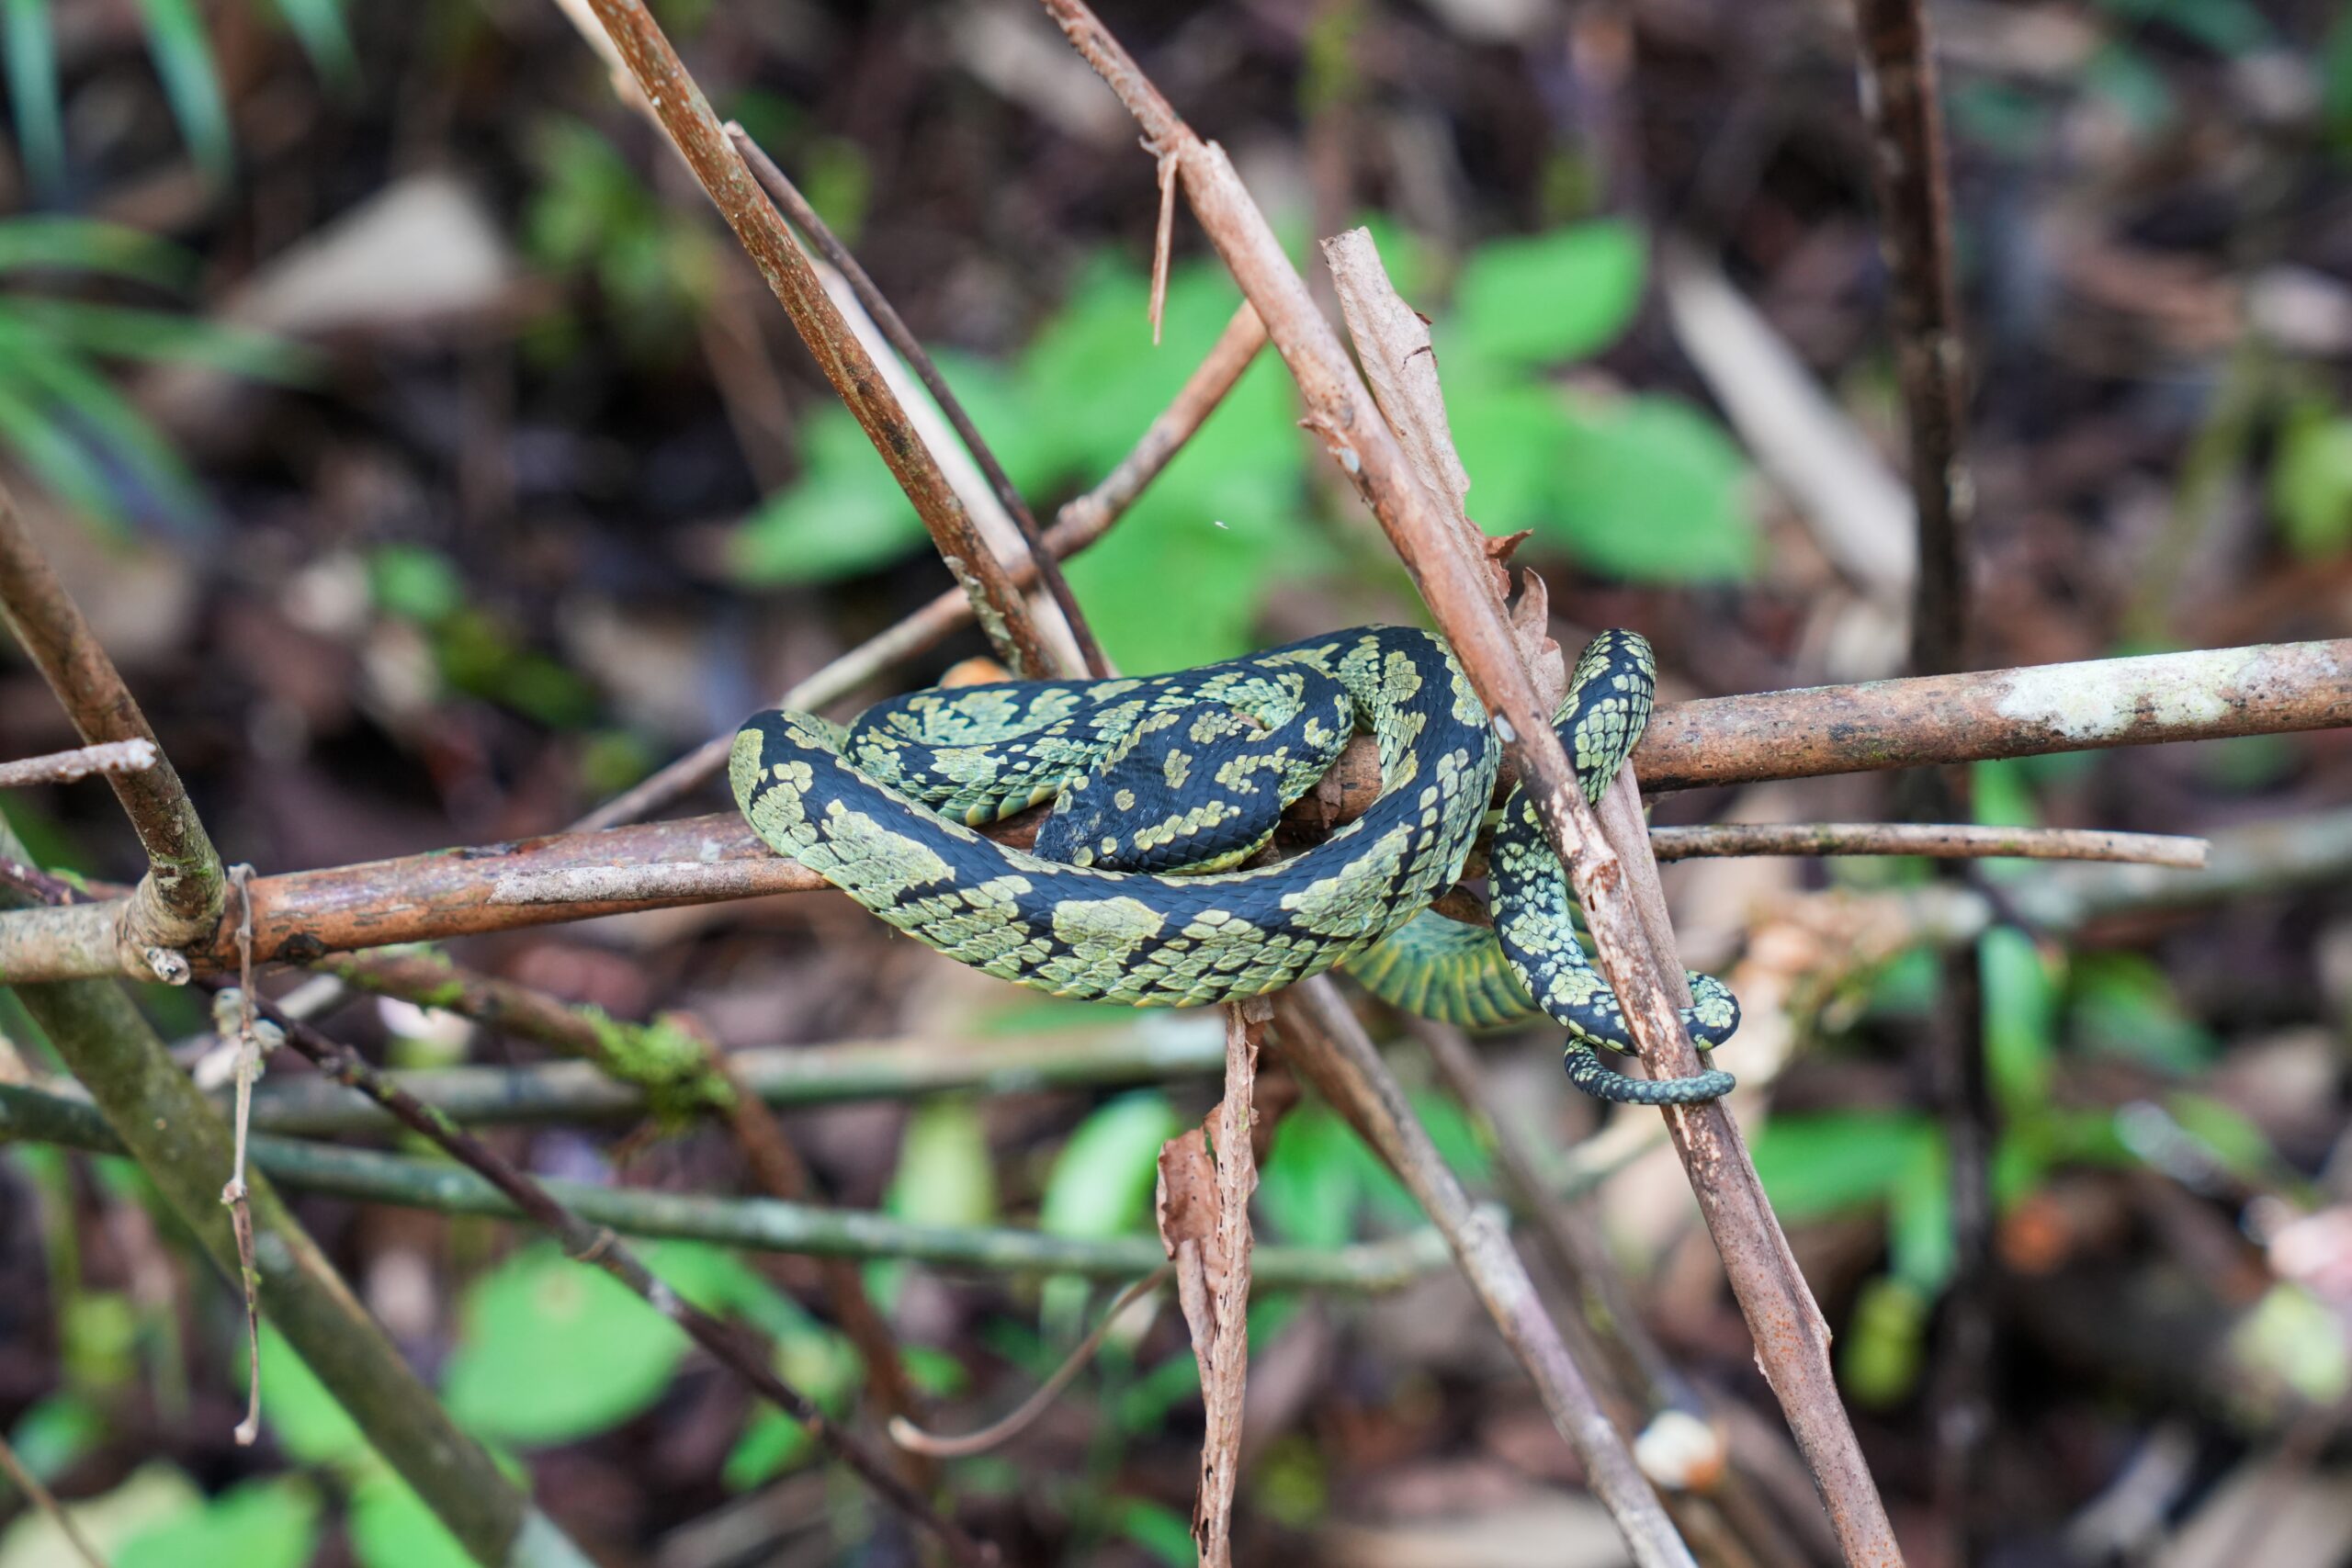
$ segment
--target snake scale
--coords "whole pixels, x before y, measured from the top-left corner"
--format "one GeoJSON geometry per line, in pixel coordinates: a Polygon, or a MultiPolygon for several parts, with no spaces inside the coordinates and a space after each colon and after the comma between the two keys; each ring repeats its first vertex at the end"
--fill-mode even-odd
{"type": "MultiPolygon", "coordinates": [[[[737,804],[757,834],[901,931],[982,973],[1058,995],[1152,1007],[1198,1006],[1260,995],[1340,964],[1389,1003],[1469,1027],[1493,1027],[1546,1014],[1566,1029],[1568,1077],[1589,1094],[1629,1104],[1679,1104],[1719,1098],[1734,1082],[1720,1069],[1668,1080],[1634,1078],[1604,1063],[1597,1050],[1632,1051],[1625,1020],[1578,940],[1571,891],[1521,790],[1504,802],[1489,854],[1496,920],[1492,933],[1426,912],[1455,881],[1484,823],[1501,759],[1485,708],[1439,638],[1418,629],[1375,626],[1329,634],[1202,669],[1150,677],[1012,682],[916,693],[866,710],[847,730],[808,713],[767,709],[744,723],[731,749],[730,779],[737,804]],[[1359,728],[1375,739],[1384,787],[1366,813],[1296,856],[1238,869],[1270,840],[1283,808],[1312,786],[1359,728]],[[991,841],[973,828],[1052,799],[1033,853],[991,841]]],[[[1555,722],[1588,796],[1597,798],[1640,737],[1652,706],[1653,665],[1645,640],[1611,630],[1584,650],[1555,722]]],[[[1703,1050],[1736,1029],[1737,1002],[1718,980],[1695,975],[1685,1024],[1703,1050]]]]}

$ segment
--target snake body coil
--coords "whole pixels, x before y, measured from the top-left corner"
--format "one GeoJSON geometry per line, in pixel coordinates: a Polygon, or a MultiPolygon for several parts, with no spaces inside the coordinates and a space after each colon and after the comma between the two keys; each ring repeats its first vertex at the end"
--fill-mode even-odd
{"type": "MultiPolygon", "coordinates": [[[[768,709],[741,727],[729,762],[734,798],[755,831],[892,925],[981,972],[1057,995],[1152,1006],[1196,1006],[1263,994],[1344,962],[1386,1000],[1477,1027],[1547,1013],[1567,1028],[1569,1077],[1590,1093],[1635,1104],[1681,1103],[1719,1097],[1733,1081],[1718,1070],[1671,1081],[1634,1079],[1601,1064],[1592,1047],[1632,1048],[1614,998],[1578,945],[1566,883],[1520,791],[1507,800],[1492,852],[1498,942],[1422,912],[1454,882],[1486,817],[1501,754],[1481,703],[1438,638],[1409,628],[1367,627],[1311,639],[1207,668],[1149,678],[1007,683],[915,694],[867,711],[847,732],[810,714],[768,709]],[[1264,845],[1285,806],[1311,786],[1359,728],[1376,741],[1384,787],[1366,813],[1297,856],[1245,870],[1226,870],[1264,845]],[[973,832],[978,824],[1055,798],[1033,854],[973,832]]],[[[1558,722],[1589,795],[1604,787],[1647,723],[1652,676],[1647,645],[1631,633],[1606,632],[1584,653],[1558,722]]],[[[1737,1007],[1718,981],[1693,976],[1692,1037],[1709,1048],[1736,1028],[1737,1007]]]]}

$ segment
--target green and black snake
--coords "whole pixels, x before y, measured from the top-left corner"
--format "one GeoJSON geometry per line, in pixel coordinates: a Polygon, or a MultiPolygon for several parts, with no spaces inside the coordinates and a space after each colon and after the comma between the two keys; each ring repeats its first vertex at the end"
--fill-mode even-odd
{"type": "MultiPolygon", "coordinates": [[[[1221,664],[1154,677],[1012,682],[917,693],[867,710],[846,730],[806,712],[766,710],[743,724],[731,752],[735,800],[757,834],[901,931],[983,973],[1057,995],[1151,1007],[1197,1006],[1260,995],[1341,964],[1385,1001],[1470,1027],[1493,1027],[1545,1013],[1567,1028],[1570,1079],[1599,1098],[1643,1105],[1691,1103],[1722,1096],[1734,1080],[1720,1069],[1668,1080],[1635,1079],[1601,1062],[1594,1048],[1633,1049],[1615,998],[1579,944],[1568,884],[1521,790],[1503,805],[1490,855],[1496,918],[1492,934],[1426,912],[1455,881],[1487,815],[1501,750],[1484,706],[1438,637],[1408,627],[1363,627],[1302,641],[1221,664]],[[1376,740],[1384,788],[1366,813],[1297,856],[1236,871],[1271,838],[1283,808],[1313,785],[1359,728],[1376,740]],[[1033,853],[999,844],[971,828],[1053,799],[1033,853]]],[[[1652,706],[1653,666],[1645,640],[1611,630],[1584,650],[1555,722],[1589,797],[1597,797],[1641,736],[1652,706]]],[[[1737,1003],[1719,981],[1695,975],[1685,1024],[1703,1050],[1736,1029],[1737,1003]]]]}

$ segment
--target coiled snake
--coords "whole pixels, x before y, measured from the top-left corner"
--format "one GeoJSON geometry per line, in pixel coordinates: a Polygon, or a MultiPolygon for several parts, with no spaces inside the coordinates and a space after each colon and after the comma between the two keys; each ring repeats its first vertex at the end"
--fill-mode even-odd
{"type": "MultiPolygon", "coordinates": [[[[1545,1013],[1567,1029],[1567,1074],[1587,1093],[1629,1104],[1691,1103],[1722,1096],[1734,1080],[1720,1069],[1668,1080],[1635,1079],[1601,1062],[1595,1048],[1633,1049],[1614,997],[1580,946],[1568,884],[1521,790],[1504,803],[1490,853],[1496,921],[1492,935],[1426,912],[1454,882],[1486,818],[1501,756],[1485,708],[1439,638],[1413,628],[1364,627],[1312,638],[1218,665],[1157,677],[1014,682],[918,693],[867,710],[846,730],[808,713],[759,712],[737,734],[729,765],[734,798],[756,833],[892,925],[982,973],[1056,994],[1158,1008],[1203,1005],[1263,994],[1340,964],[1391,1004],[1469,1027],[1493,1027],[1545,1013]],[[1295,857],[1236,871],[1271,838],[1283,808],[1314,784],[1359,728],[1375,739],[1384,788],[1366,813],[1295,857]],[[1033,853],[999,844],[971,828],[1053,798],[1033,853]]],[[[1584,650],[1555,722],[1588,795],[1597,798],[1644,731],[1652,705],[1653,667],[1645,640],[1611,630],[1584,650]]],[[[1695,975],[1685,1023],[1703,1051],[1736,1029],[1738,1005],[1720,981],[1695,975]]]]}

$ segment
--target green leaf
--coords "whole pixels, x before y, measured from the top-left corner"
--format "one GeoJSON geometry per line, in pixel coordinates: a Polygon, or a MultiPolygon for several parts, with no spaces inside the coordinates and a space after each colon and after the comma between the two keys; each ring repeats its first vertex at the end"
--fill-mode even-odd
{"type": "Polygon", "coordinates": [[[320,361],[315,354],[266,333],[161,311],[58,299],[18,298],[8,302],[9,314],[85,353],[140,360],[192,364],[253,378],[284,384],[300,384],[313,375],[320,361]]]}
{"type": "Polygon", "coordinates": [[[1915,1113],[1847,1111],[1773,1118],[1753,1142],[1753,1159],[1773,1207],[1784,1222],[1801,1222],[1889,1200],[1897,1185],[1923,1156],[1920,1151],[1938,1143],[1938,1131],[1926,1116],[1915,1113]]]}
{"type": "Polygon", "coordinates": [[[2352,546],[2352,422],[2320,405],[2306,404],[2288,416],[2274,452],[2267,479],[2268,500],[2287,545],[2306,560],[2335,555],[2352,546]]]}
{"type": "Polygon", "coordinates": [[[554,1246],[542,1244],[520,1251],[469,1288],[464,1301],[464,1336],[447,1368],[444,1397],[457,1419],[480,1434],[523,1443],[560,1443],[604,1430],[648,1408],[666,1388],[687,1345],[684,1333],[601,1269],[571,1262],[554,1246]]]}
{"type": "Polygon", "coordinates": [[[1121,1537],[1169,1568],[1193,1568],[1200,1557],[1187,1518],[1163,1505],[1137,1497],[1119,1497],[1109,1500],[1114,1530],[1121,1537]]]}
{"type": "Polygon", "coordinates": [[[1890,1262],[1893,1275],[1931,1300],[1951,1279],[1957,1254],[1952,1227],[1951,1174],[1943,1140],[1938,1137],[1920,1141],[1897,1177],[1892,1190],[1889,1217],[1890,1262]]]}
{"type": "Polygon", "coordinates": [[[2100,0],[2102,8],[2132,23],[2161,23],[2222,54],[2238,57],[2273,43],[2276,34],[2270,23],[2249,0],[2100,0]]]}
{"type": "Polygon", "coordinates": [[[1119,1096],[1094,1111],[1073,1131],[1054,1163],[1044,1191],[1039,1216],[1040,1229],[1057,1235],[1102,1239],[1130,1233],[1148,1218],[1161,1146],[1181,1130],[1180,1120],[1161,1091],[1143,1090],[1119,1096]]]}
{"type": "Polygon", "coordinates": [[[65,157],[55,40],[48,0],[6,0],[0,14],[0,61],[4,62],[19,152],[33,186],[44,196],[54,197],[64,185],[65,157]]]}
{"type": "Polygon", "coordinates": [[[1553,534],[1560,527],[1556,495],[1563,455],[1578,441],[1580,433],[1558,392],[1546,385],[1521,379],[1487,380],[1473,377],[1465,382],[1449,381],[1450,415],[1457,450],[1471,481],[1465,506],[1483,530],[1498,536],[1529,529],[1553,534]]]}
{"type": "Polygon", "coordinates": [[[113,1554],[115,1568],[302,1568],[311,1561],[319,1533],[320,1499],[311,1483],[299,1477],[285,1476],[243,1483],[228,1490],[204,1506],[136,1536],[113,1554]]]}
{"type": "Polygon", "coordinates": [[[443,622],[464,605],[464,579],[454,563],[437,548],[410,543],[390,543],[375,548],[367,561],[367,573],[372,599],[385,613],[429,626],[443,622]]]}
{"type": "Polygon", "coordinates": [[[64,1390],[36,1402],[20,1416],[7,1439],[25,1468],[38,1479],[49,1482],[99,1446],[107,1438],[108,1427],[103,1412],[93,1401],[76,1393],[64,1390]]]}
{"type": "Polygon", "coordinates": [[[110,531],[120,531],[127,522],[117,493],[90,454],[25,395],[23,389],[0,373],[0,445],[6,445],[59,500],[110,531]]]}
{"type": "Polygon", "coordinates": [[[322,78],[339,88],[348,88],[357,82],[356,62],[341,0],[277,0],[277,9],[322,78]]]}
{"type": "MultiPolygon", "coordinates": [[[[95,273],[166,288],[183,287],[192,278],[195,259],[179,246],[126,225],[71,217],[17,217],[0,223],[0,273],[45,269],[95,273]]],[[[14,300],[1,308],[13,311],[14,300]]]]}
{"type": "Polygon", "coordinates": [[[1277,1125],[1261,1176],[1256,1202],[1278,1235],[1294,1245],[1329,1248],[1345,1244],[1353,1237],[1355,1212],[1363,1201],[1370,1156],[1344,1122],[1327,1106],[1317,1103],[1300,1106],[1277,1125]]]}
{"type": "Polygon", "coordinates": [[[731,543],[736,574],[755,584],[826,582],[874,570],[906,556],[926,538],[926,529],[850,412],[835,403],[823,408],[802,427],[806,468],[801,481],[769,501],[745,523],[731,543]]]}
{"type": "Polygon", "coordinates": [[[191,523],[206,519],[210,510],[194,476],[161,433],[109,384],[75,355],[59,351],[38,334],[15,332],[10,324],[0,322],[0,344],[13,356],[16,370],[46,398],[84,442],[119,468],[159,511],[178,521],[191,523]]]}
{"type": "Polygon", "coordinates": [[[2274,1285],[2257,1304],[2238,1322],[2229,1337],[2230,1356],[2246,1371],[2293,1392],[2315,1408],[2333,1407],[2352,1391],[2352,1353],[2347,1350],[2341,1320],[2335,1311],[2301,1285],[2282,1282],[2274,1285]]]}
{"type": "Polygon", "coordinates": [[[2109,952],[2079,954],[2071,966],[2070,1026],[2086,1048],[2138,1061],[2161,1071],[2185,1075],[2199,1070],[2219,1053],[2219,1042],[2181,1008],[2164,972],[2142,954],[2109,952]]]}
{"type": "Polygon", "coordinates": [[[386,1468],[371,1472],[354,1486],[345,1524],[354,1554],[362,1568],[475,1568],[476,1562],[402,1477],[386,1468]]]}
{"type": "Polygon", "coordinates": [[[1911,1285],[1895,1278],[1883,1277],[1868,1281],[1860,1294],[1840,1347],[1841,1381],[1855,1403],[1871,1408],[1885,1408],[1900,1402],[1916,1387],[1922,1363],[1930,1300],[1911,1285]]]}
{"type": "Polygon", "coordinates": [[[1570,409],[1566,437],[1554,453],[1554,517],[1539,526],[1540,535],[1566,551],[1586,569],[1637,582],[1729,581],[1748,578],[1757,564],[1758,536],[1744,494],[1747,466],[1736,445],[1711,417],[1681,400],[1665,395],[1647,395],[1570,409]]]}
{"type": "Polygon", "coordinates": [[[1989,1072],[2000,1104],[2013,1116],[2029,1113],[2049,1103],[2060,1019],[2060,991],[2051,965],[2031,937],[2011,926],[1998,926],[1984,934],[1978,943],[1978,963],[1984,996],[1984,1043],[1989,1072]]]}
{"type": "MultiPolygon", "coordinates": [[[[74,1501],[66,1506],[79,1532],[97,1551],[110,1560],[129,1540],[199,1515],[207,1506],[203,1496],[180,1469],[161,1461],[144,1464],[111,1491],[100,1496],[74,1501]]],[[[52,1519],[36,1510],[23,1513],[0,1532],[0,1568],[81,1568],[82,1560],[52,1519]]]]}
{"type": "Polygon", "coordinates": [[[899,1163],[886,1202],[889,1213],[914,1223],[944,1226],[977,1226],[993,1224],[999,1214],[994,1165],[977,1103],[968,1097],[952,1096],[925,1100],[910,1114],[903,1136],[899,1163]]]}
{"type": "Polygon", "coordinates": [[[265,1424],[288,1456],[302,1464],[319,1466],[359,1466],[370,1461],[373,1451],[367,1438],[335,1398],[273,1325],[265,1325],[261,1334],[265,1424]]]}
{"type": "Polygon", "coordinates": [[[150,50],[174,114],[198,164],[215,181],[225,184],[233,176],[232,135],[209,40],[194,0],[138,0],[148,31],[150,50]]]}
{"type": "Polygon", "coordinates": [[[1449,325],[1470,349],[1498,362],[1544,366],[1589,355],[1608,347],[1631,322],[1639,304],[1646,264],[1641,233],[1632,223],[1612,220],[1572,225],[1533,238],[1491,242],[1477,248],[1463,269],[1449,325]]]}

